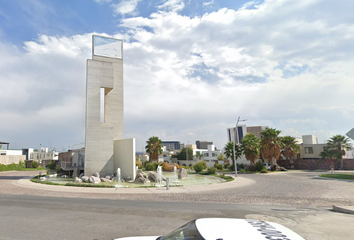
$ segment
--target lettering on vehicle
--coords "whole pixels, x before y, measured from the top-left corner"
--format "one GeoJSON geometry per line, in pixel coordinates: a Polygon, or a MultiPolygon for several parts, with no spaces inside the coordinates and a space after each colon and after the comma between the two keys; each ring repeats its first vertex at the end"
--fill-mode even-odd
{"type": "Polygon", "coordinates": [[[273,240],[291,240],[284,234],[280,231],[278,230],[270,224],[266,222],[262,221],[250,220],[246,220],[246,221],[258,230],[261,234],[265,236],[266,239],[273,240]]]}

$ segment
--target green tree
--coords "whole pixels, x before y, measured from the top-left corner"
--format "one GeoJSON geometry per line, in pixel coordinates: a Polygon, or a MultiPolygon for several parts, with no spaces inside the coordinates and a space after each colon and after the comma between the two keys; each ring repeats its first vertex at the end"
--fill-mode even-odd
{"type": "Polygon", "coordinates": [[[282,132],[280,131],[272,128],[268,128],[261,132],[261,147],[260,151],[263,158],[269,161],[273,168],[277,168],[277,163],[275,162],[279,159],[281,152],[281,139],[278,135],[282,132]]]}
{"type": "Polygon", "coordinates": [[[291,168],[294,168],[294,159],[296,159],[299,152],[300,147],[297,143],[295,138],[290,136],[283,136],[285,137],[281,137],[281,141],[283,150],[282,152],[285,158],[289,161],[291,168]]]}
{"type": "Polygon", "coordinates": [[[231,141],[227,143],[224,148],[224,154],[228,160],[230,157],[232,161],[234,166],[235,166],[234,155],[234,145],[235,147],[235,156],[237,161],[237,158],[240,158],[243,152],[241,146],[237,144],[233,144],[235,143],[231,141]]]}
{"type": "Polygon", "coordinates": [[[156,136],[151,136],[146,143],[145,149],[147,153],[149,153],[150,158],[148,159],[151,161],[157,162],[159,154],[162,154],[163,150],[162,147],[162,143],[161,139],[160,139],[156,136]]]}
{"type": "Polygon", "coordinates": [[[257,159],[259,158],[260,154],[260,139],[251,133],[247,133],[243,138],[241,142],[241,146],[245,155],[246,159],[251,162],[251,165],[255,165],[257,159]]]}
{"type": "Polygon", "coordinates": [[[224,160],[224,156],[221,152],[217,157],[217,158],[219,161],[223,161],[224,160]]]}
{"type": "Polygon", "coordinates": [[[331,137],[327,142],[327,146],[324,150],[320,155],[324,155],[324,157],[327,153],[327,156],[333,156],[331,157],[338,161],[341,161],[341,168],[343,168],[343,155],[345,155],[345,151],[353,148],[352,144],[350,142],[349,143],[350,139],[343,135],[339,135],[339,134],[331,137]]]}
{"type": "Polygon", "coordinates": [[[196,156],[200,161],[202,159],[202,155],[200,151],[196,151],[195,157],[196,156]]]}
{"type": "Polygon", "coordinates": [[[186,148],[182,148],[180,152],[175,155],[175,157],[179,160],[187,160],[186,157],[187,155],[186,154],[188,153],[188,160],[193,160],[193,149],[188,147],[184,147],[186,148]]]}

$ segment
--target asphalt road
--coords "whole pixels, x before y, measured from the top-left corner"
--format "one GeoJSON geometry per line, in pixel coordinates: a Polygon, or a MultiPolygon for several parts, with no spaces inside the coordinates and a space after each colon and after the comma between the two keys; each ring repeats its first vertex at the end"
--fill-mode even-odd
{"type": "Polygon", "coordinates": [[[18,178],[37,173],[17,172],[10,173],[0,173],[0,239],[96,239],[110,239],[127,236],[156,235],[164,234],[192,219],[202,217],[225,217],[252,218],[277,222],[290,228],[309,240],[322,239],[353,239],[354,233],[353,227],[354,215],[338,213],[330,211],[332,204],[341,205],[354,205],[354,193],[353,182],[330,180],[321,180],[316,178],[317,173],[307,172],[301,172],[259,175],[240,175],[255,182],[244,187],[194,193],[172,194],[105,194],[67,193],[24,188],[13,184],[18,178]]]}

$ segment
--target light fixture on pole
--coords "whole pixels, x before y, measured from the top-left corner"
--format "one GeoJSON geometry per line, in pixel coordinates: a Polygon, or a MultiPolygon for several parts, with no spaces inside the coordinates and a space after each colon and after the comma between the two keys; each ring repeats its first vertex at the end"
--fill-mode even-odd
{"type": "Polygon", "coordinates": [[[234,142],[233,149],[234,155],[234,159],[235,175],[237,178],[238,174],[237,169],[236,158],[236,154],[235,147],[237,138],[239,140],[240,138],[238,136],[238,123],[241,121],[247,121],[247,119],[240,120],[240,116],[239,116],[237,121],[236,124],[235,130],[234,133],[234,142]]]}

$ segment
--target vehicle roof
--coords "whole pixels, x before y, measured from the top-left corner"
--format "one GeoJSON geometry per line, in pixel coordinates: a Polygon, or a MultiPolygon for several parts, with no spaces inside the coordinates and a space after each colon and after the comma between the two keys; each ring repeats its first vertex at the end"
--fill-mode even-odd
{"type": "Polygon", "coordinates": [[[265,239],[304,240],[303,238],[291,230],[279,224],[275,223],[249,219],[221,218],[202,218],[196,220],[196,225],[199,232],[205,240],[214,240],[218,239],[227,240],[250,240],[265,239]]]}

